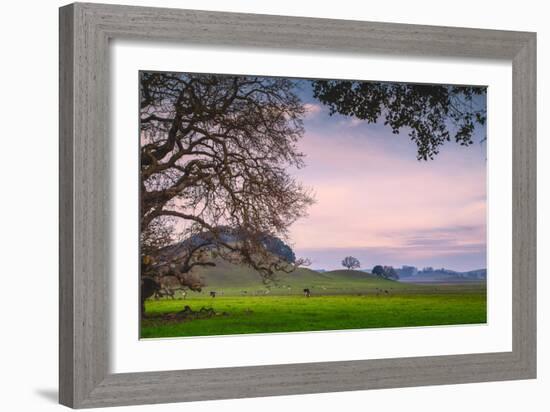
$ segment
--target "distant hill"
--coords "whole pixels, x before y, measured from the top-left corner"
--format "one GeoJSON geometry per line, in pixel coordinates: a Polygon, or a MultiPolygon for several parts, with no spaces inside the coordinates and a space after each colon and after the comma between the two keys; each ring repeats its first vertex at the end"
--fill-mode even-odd
{"type": "Polygon", "coordinates": [[[351,280],[374,280],[372,279],[380,280],[384,280],[386,279],[381,279],[377,276],[370,273],[364,271],[352,270],[342,269],[344,270],[337,270],[329,271],[322,273],[326,276],[330,278],[342,280],[342,279],[351,280]]]}
{"type": "Polygon", "coordinates": [[[479,270],[474,270],[466,272],[462,272],[461,274],[463,277],[475,279],[486,279],[487,277],[487,269],[477,269],[479,270]]]}
{"type": "MultiPolygon", "coordinates": [[[[184,255],[190,247],[199,245],[213,239],[213,234],[206,232],[194,235],[180,242],[164,248],[159,256],[166,261],[170,261],[178,258],[184,255]]],[[[283,260],[293,264],[297,260],[292,248],[278,237],[266,234],[262,237],[261,241],[266,250],[283,260]]],[[[229,244],[234,244],[243,238],[238,231],[221,226],[218,239],[229,244]]]]}
{"type": "Polygon", "coordinates": [[[404,277],[399,278],[401,282],[416,283],[459,283],[477,281],[485,281],[487,276],[487,270],[485,269],[474,270],[465,272],[461,272],[444,269],[435,269],[433,270],[423,270],[412,276],[404,277]]]}

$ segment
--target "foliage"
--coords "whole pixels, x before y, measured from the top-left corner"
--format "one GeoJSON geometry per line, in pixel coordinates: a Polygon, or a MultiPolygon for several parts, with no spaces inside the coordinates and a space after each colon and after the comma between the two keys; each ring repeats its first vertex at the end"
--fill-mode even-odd
{"type": "Polygon", "coordinates": [[[289,263],[296,263],[296,257],[294,252],[290,246],[280,239],[274,236],[266,236],[263,242],[267,250],[283,259],[284,260],[289,263]]]}
{"type": "Polygon", "coordinates": [[[374,266],[371,272],[375,275],[381,277],[383,277],[384,273],[384,269],[383,266],[379,265],[375,265],[377,266],[374,266]]]}
{"type": "Polygon", "coordinates": [[[441,145],[452,140],[465,147],[473,144],[473,135],[475,127],[486,125],[486,87],[454,86],[333,80],[317,80],[312,82],[314,96],[330,108],[330,114],[338,113],[345,116],[353,116],[373,124],[382,118],[395,135],[406,129],[411,140],[417,144],[417,160],[433,159],[438,153],[441,145]]]}
{"type": "Polygon", "coordinates": [[[403,265],[401,269],[398,270],[398,275],[401,277],[410,277],[415,275],[418,273],[418,269],[414,266],[403,265]]]}
{"type": "Polygon", "coordinates": [[[384,275],[383,277],[387,279],[395,280],[399,279],[399,277],[397,271],[391,266],[384,266],[384,275]]]}
{"type": "Polygon", "coordinates": [[[345,267],[350,270],[360,268],[360,261],[356,258],[352,256],[347,256],[341,262],[343,267],[345,267]]]}
{"type": "Polygon", "coordinates": [[[385,279],[395,280],[399,279],[399,276],[397,272],[392,266],[389,266],[375,265],[372,270],[372,274],[385,279]]]}

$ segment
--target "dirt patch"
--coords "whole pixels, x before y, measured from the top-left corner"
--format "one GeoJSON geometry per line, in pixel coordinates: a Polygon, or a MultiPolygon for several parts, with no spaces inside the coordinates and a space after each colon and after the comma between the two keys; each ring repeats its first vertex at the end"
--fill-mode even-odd
{"type": "Polygon", "coordinates": [[[163,319],[168,320],[182,321],[186,321],[200,319],[206,319],[218,316],[229,316],[228,312],[215,312],[213,308],[209,308],[203,307],[197,311],[192,310],[187,304],[182,311],[175,313],[170,313],[163,316],[163,319]]]}

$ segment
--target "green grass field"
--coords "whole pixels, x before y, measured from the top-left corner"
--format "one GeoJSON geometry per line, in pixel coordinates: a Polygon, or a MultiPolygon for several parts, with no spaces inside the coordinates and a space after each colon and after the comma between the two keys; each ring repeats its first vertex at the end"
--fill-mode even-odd
{"type": "Polygon", "coordinates": [[[190,293],[186,299],[172,299],[150,300],[146,302],[146,314],[141,324],[141,338],[150,338],[306,331],[337,330],[390,327],[427,326],[459,324],[477,324],[486,322],[486,283],[423,285],[409,284],[377,278],[362,272],[348,271],[338,271],[321,274],[304,271],[295,276],[286,278],[268,288],[256,282],[238,287],[221,284],[208,287],[201,293],[190,293]],[[218,315],[205,319],[181,320],[171,319],[166,316],[182,310],[185,305],[196,311],[202,308],[212,308],[218,315]],[[303,286],[310,288],[313,296],[306,298],[301,294],[303,286]],[[218,296],[214,298],[208,296],[210,290],[217,290],[218,296]]]}

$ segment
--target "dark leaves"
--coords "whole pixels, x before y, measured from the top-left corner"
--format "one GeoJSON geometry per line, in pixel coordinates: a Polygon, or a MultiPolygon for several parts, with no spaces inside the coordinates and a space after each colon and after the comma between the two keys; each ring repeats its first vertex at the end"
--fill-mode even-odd
{"type": "Polygon", "coordinates": [[[317,80],[312,82],[314,96],[327,106],[331,115],[336,113],[346,116],[353,116],[373,124],[382,118],[385,125],[391,128],[393,134],[398,134],[404,129],[417,146],[417,159],[422,160],[433,159],[438,153],[441,145],[452,140],[465,147],[472,144],[475,125],[484,125],[486,121],[486,112],[485,105],[486,87],[452,86],[424,85],[331,80],[317,80]]]}

